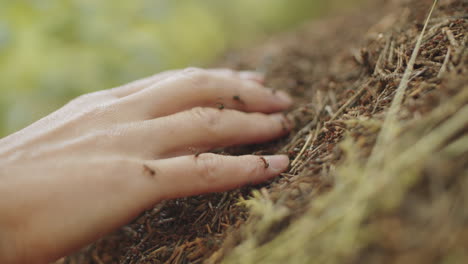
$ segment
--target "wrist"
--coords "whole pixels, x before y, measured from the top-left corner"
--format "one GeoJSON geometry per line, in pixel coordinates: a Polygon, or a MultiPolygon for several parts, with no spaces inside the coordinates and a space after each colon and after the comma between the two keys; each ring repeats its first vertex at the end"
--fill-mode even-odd
{"type": "Polygon", "coordinates": [[[6,191],[7,188],[10,188],[7,178],[9,170],[2,164],[0,166],[0,208],[5,208],[0,215],[0,263],[25,263],[20,260],[17,250],[17,244],[16,242],[18,238],[11,223],[12,221],[11,216],[10,218],[12,212],[8,208],[12,206],[6,206],[5,202],[11,201],[11,197],[5,197],[9,192],[6,191]]]}
{"type": "Polygon", "coordinates": [[[17,177],[19,172],[15,172],[15,164],[19,156],[17,151],[8,143],[11,142],[8,137],[0,140],[0,208],[2,208],[2,212],[0,214],[0,263],[24,263],[19,257],[20,255],[17,251],[17,244],[16,242],[18,238],[15,233],[12,223],[15,222],[11,217],[12,213],[11,208],[12,210],[11,183],[12,177],[17,177]]]}
{"type": "Polygon", "coordinates": [[[14,134],[1,139],[0,140],[0,177],[12,174],[16,164],[20,164],[23,168],[27,162],[29,156],[30,158],[30,154],[28,154],[28,151],[23,144],[17,143],[23,141],[23,139],[16,136],[16,134],[14,134]]]}

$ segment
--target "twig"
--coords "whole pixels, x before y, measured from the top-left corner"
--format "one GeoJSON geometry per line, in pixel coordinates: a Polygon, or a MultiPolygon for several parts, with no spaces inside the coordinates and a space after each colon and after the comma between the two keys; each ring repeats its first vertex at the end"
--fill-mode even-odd
{"type": "Polygon", "coordinates": [[[439,23],[434,25],[428,30],[426,35],[423,39],[423,42],[425,42],[427,41],[436,35],[439,29],[439,28],[444,27],[450,24],[451,23],[450,19],[446,18],[440,18],[444,20],[443,21],[439,23]]]}
{"type": "Polygon", "coordinates": [[[299,153],[292,162],[291,165],[294,167],[296,163],[302,156],[306,149],[309,145],[309,144],[313,137],[312,132],[310,132],[305,142],[303,147],[302,148],[299,153]]]}
{"type": "Polygon", "coordinates": [[[281,149],[280,152],[284,152],[286,150],[291,150],[292,147],[296,146],[297,143],[306,132],[310,131],[313,127],[317,125],[318,121],[318,119],[322,111],[323,111],[327,101],[328,101],[328,97],[327,100],[323,105],[322,105],[320,110],[318,111],[313,120],[309,122],[309,123],[296,133],[296,134],[290,142],[292,142],[288,144],[281,149]]]}
{"type": "Polygon", "coordinates": [[[387,54],[390,48],[391,41],[388,38],[387,40],[384,49],[379,55],[374,71],[373,75],[378,75],[385,76],[386,74],[382,69],[383,63],[388,57],[387,58],[387,54]]]}
{"type": "Polygon", "coordinates": [[[394,51],[395,47],[394,49],[395,42],[396,41],[392,40],[390,46],[389,57],[388,55],[387,62],[390,63],[392,65],[393,65],[394,55],[394,51]]]}
{"type": "MultiPolygon", "coordinates": [[[[319,134],[323,129],[322,125],[320,123],[315,129],[313,138],[312,138],[310,146],[313,146],[316,141],[319,134]]],[[[304,163],[300,164],[298,163],[290,170],[293,174],[299,171],[299,167],[300,168],[304,167],[304,163]]],[[[318,149],[322,146],[320,144],[319,146],[315,148],[312,152],[313,153],[309,153],[309,157],[307,162],[310,161],[311,154],[312,154],[318,149]]]]}
{"type": "Polygon", "coordinates": [[[372,151],[372,153],[367,164],[366,170],[375,165],[382,160],[385,155],[385,150],[386,146],[394,137],[397,132],[397,115],[399,111],[414,68],[415,62],[419,53],[423,39],[425,33],[430,19],[435,8],[439,0],[434,0],[434,2],[427,18],[421,33],[418,38],[409,62],[399,86],[396,91],[395,96],[389,109],[382,127],[381,131],[378,136],[377,141],[372,151]]]}
{"type": "Polygon", "coordinates": [[[331,118],[329,121],[333,121],[348,107],[355,102],[358,97],[364,92],[367,85],[366,83],[365,85],[361,86],[361,88],[344,104],[339,108],[331,118]]]}
{"type": "Polygon", "coordinates": [[[404,47],[402,44],[399,49],[396,50],[398,55],[398,59],[396,69],[395,67],[394,73],[398,73],[401,68],[403,68],[403,61],[404,51],[404,47]]]}
{"type": "Polygon", "coordinates": [[[326,105],[325,108],[326,112],[331,116],[334,116],[333,111],[330,105],[326,105]]]}
{"type": "Polygon", "coordinates": [[[439,78],[441,78],[446,71],[447,71],[448,64],[450,57],[451,53],[451,49],[452,48],[448,47],[448,50],[445,58],[443,63],[437,76],[439,78]]]}
{"type": "Polygon", "coordinates": [[[307,164],[312,160],[316,151],[321,148],[322,145],[317,146],[315,149],[314,148],[311,152],[308,158],[301,164],[295,169],[296,171],[301,172],[301,171],[305,166],[307,164]]]}
{"type": "Polygon", "coordinates": [[[456,48],[457,47],[459,47],[459,44],[455,38],[455,37],[452,32],[453,31],[451,31],[447,28],[443,28],[443,32],[447,35],[448,41],[449,39],[450,44],[456,48]]]}
{"type": "Polygon", "coordinates": [[[296,146],[303,135],[306,131],[310,131],[312,128],[312,127],[316,125],[318,120],[318,114],[314,119],[301,129],[293,138],[290,142],[292,142],[284,146],[280,151],[281,152],[283,152],[287,150],[290,150],[296,146]]]}

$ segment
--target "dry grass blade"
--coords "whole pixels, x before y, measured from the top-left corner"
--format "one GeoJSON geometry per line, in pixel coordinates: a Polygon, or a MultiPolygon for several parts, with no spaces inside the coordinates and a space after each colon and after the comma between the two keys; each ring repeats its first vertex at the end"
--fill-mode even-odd
{"type": "Polygon", "coordinates": [[[440,78],[444,75],[447,70],[451,54],[451,49],[449,46],[448,49],[446,56],[442,65],[439,72],[437,77],[440,78]]]}
{"type": "Polygon", "coordinates": [[[336,120],[337,117],[341,114],[352,104],[361,96],[366,89],[367,84],[363,85],[362,85],[356,93],[344,104],[338,109],[331,118],[330,121],[336,120]]]}
{"type": "Polygon", "coordinates": [[[313,137],[313,133],[311,132],[310,132],[304,144],[299,153],[291,163],[292,166],[294,167],[298,161],[299,160],[301,159],[305,151],[309,146],[313,137]]]}
{"type": "Polygon", "coordinates": [[[407,67],[403,75],[401,82],[397,89],[393,100],[387,114],[380,133],[369,160],[368,163],[368,168],[374,166],[378,166],[378,163],[381,162],[385,154],[385,149],[398,132],[397,117],[399,111],[409,82],[414,69],[415,62],[420,50],[424,35],[433,12],[439,0],[434,0],[433,4],[425,22],[422,31],[419,36],[407,67]]]}

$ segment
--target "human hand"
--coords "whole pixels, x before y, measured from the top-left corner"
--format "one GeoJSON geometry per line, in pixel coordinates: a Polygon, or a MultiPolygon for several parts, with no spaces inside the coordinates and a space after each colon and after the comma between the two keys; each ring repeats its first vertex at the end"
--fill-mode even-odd
{"type": "Polygon", "coordinates": [[[285,155],[261,157],[252,155],[236,157],[208,153],[198,154],[219,147],[268,141],[284,135],[289,131],[290,125],[283,115],[277,113],[291,106],[291,100],[284,92],[275,93],[261,85],[261,77],[252,73],[223,70],[188,69],[162,73],[124,86],[81,96],[57,111],[26,128],[0,141],[0,263],[46,263],[67,254],[130,221],[143,211],[166,199],[227,190],[249,183],[257,183],[277,175],[287,168],[289,161],[285,155]]]}

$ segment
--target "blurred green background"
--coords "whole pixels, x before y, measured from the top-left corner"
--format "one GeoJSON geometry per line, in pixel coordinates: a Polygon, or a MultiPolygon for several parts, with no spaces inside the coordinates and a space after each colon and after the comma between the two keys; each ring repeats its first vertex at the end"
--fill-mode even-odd
{"type": "Polygon", "coordinates": [[[206,65],[229,48],[245,46],[255,40],[279,31],[285,30],[303,21],[325,13],[336,2],[316,0],[198,0],[118,0],[110,1],[88,0],[0,0],[0,137],[19,129],[56,109],[77,95],[116,86],[170,68],[206,65]]]}

